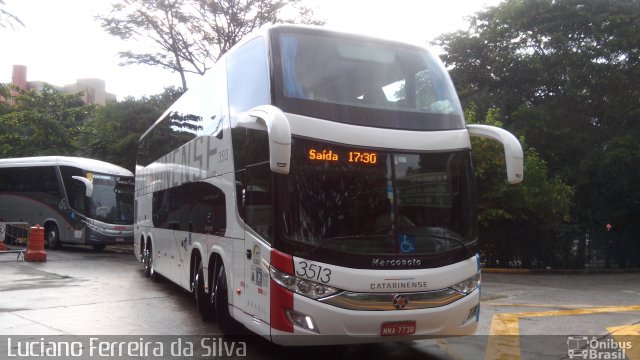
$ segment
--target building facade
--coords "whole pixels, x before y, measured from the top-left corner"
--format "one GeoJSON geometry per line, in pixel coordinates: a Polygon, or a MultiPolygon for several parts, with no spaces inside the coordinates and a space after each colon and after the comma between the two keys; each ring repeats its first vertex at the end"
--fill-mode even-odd
{"type": "MultiPolygon", "coordinates": [[[[78,79],[75,84],[66,85],[61,87],[49,84],[49,85],[62,92],[70,94],[76,94],[82,92],[81,99],[87,104],[105,105],[108,101],[116,101],[116,95],[106,92],[106,83],[104,80],[95,78],[88,78],[86,79],[78,79]]],[[[13,68],[11,84],[23,90],[41,90],[46,82],[38,81],[27,81],[27,67],[24,65],[14,65],[13,68]]]]}

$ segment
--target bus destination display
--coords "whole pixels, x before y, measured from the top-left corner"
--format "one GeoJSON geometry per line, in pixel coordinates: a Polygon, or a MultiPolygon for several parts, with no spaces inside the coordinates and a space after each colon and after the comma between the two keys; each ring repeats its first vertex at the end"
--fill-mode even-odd
{"type": "Polygon", "coordinates": [[[307,150],[307,158],[312,161],[331,162],[337,163],[340,162],[345,162],[357,164],[368,164],[372,165],[377,163],[378,159],[378,152],[356,150],[346,150],[342,151],[330,149],[321,149],[312,148],[307,150]]]}

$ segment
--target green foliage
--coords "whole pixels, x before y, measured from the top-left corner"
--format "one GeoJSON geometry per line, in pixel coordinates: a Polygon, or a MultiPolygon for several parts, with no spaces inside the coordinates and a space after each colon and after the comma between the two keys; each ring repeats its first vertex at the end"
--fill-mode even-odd
{"type": "Polygon", "coordinates": [[[582,159],[590,150],[589,146],[604,144],[607,136],[636,123],[640,106],[640,88],[636,80],[640,75],[640,33],[632,30],[640,23],[640,1],[580,0],[512,0],[478,14],[472,18],[470,31],[443,35],[437,42],[447,51],[443,58],[447,65],[453,66],[452,75],[458,85],[464,103],[475,102],[483,112],[493,107],[502,109],[506,126],[522,133],[539,149],[552,170],[571,183],[575,183],[579,174],[577,159],[582,159]]]}
{"type": "MultiPolygon", "coordinates": [[[[541,233],[549,232],[570,222],[574,190],[556,177],[549,177],[547,165],[534,148],[528,147],[523,138],[519,139],[525,150],[524,162],[525,174],[523,182],[518,185],[510,185],[504,181],[505,177],[504,152],[500,145],[489,140],[473,138],[472,142],[474,166],[477,184],[479,207],[479,221],[482,233],[495,232],[491,229],[500,228],[502,232],[508,224],[521,226],[525,225],[534,231],[517,240],[511,239],[511,241],[535,241],[541,233]]],[[[482,123],[500,127],[500,112],[496,109],[490,109],[482,123]]],[[[483,247],[494,247],[500,245],[500,241],[509,241],[499,233],[495,233],[490,237],[484,238],[483,247]]],[[[465,114],[469,122],[476,122],[475,106],[471,104],[467,109],[465,114]]]]}
{"type": "Polygon", "coordinates": [[[157,66],[177,72],[181,77],[183,89],[187,89],[186,73],[204,74],[221,56],[246,35],[265,24],[283,22],[321,23],[313,19],[313,13],[311,9],[299,5],[300,0],[224,0],[220,1],[200,0],[130,0],[113,4],[109,15],[98,16],[102,26],[108,33],[119,38],[149,44],[146,53],[132,50],[120,52],[120,57],[124,60],[124,64],[142,64],[157,66]],[[284,18],[282,14],[286,8],[294,8],[298,13],[298,17],[294,20],[284,18]]]}
{"type": "Polygon", "coordinates": [[[158,95],[136,99],[131,97],[119,102],[111,102],[97,110],[95,118],[88,123],[82,136],[80,142],[82,146],[83,155],[120,165],[132,171],[135,170],[137,148],[139,138],[183,92],[174,88],[167,88],[164,92],[158,95]]]}
{"type": "MultiPolygon", "coordinates": [[[[640,125],[640,33],[635,30],[640,22],[640,2],[633,0],[507,0],[499,5],[480,12],[471,18],[469,30],[443,35],[435,42],[446,50],[442,60],[449,66],[464,106],[476,103],[477,113],[483,114],[493,109],[502,109],[497,118],[510,130],[526,137],[525,182],[536,176],[532,169],[543,173],[548,172],[549,181],[567,184],[574,193],[570,208],[572,232],[581,233],[576,254],[584,253],[586,232],[595,233],[608,222],[613,222],[623,230],[637,221],[640,203],[635,185],[640,177],[640,155],[637,150],[640,125]],[[533,162],[532,149],[538,159],[533,162]]],[[[537,212],[552,212],[556,199],[545,186],[521,199],[537,212]],[[534,201],[538,196],[545,201],[534,201]]],[[[555,230],[545,236],[552,238],[567,235],[567,225],[555,225],[555,230]]],[[[507,232],[523,225],[516,222],[512,212],[506,211],[511,217],[506,225],[507,232]]],[[[493,217],[507,220],[507,215],[495,210],[493,217]]],[[[548,226],[554,227],[553,223],[543,221],[548,226]]]]}
{"type": "Polygon", "coordinates": [[[19,92],[16,96],[11,98],[15,105],[5,104],[5,109],[0,112],[0,157],[14,157],[44,155],[67,155],[74,154],[78,149],[76,141],[88,119],[92,117],[95,109],[93,105],[85,105],[78,94],[72,95],[64,94],[46,84],[41,91],[32,90],[19,92]]]}
{"type": "Polygon", "coordinates": [[[5,7],[5,0],[0,0],[0,28],[15,28],[16,24],[24,26],[21,20],[16,16],[10,12],[4,9],[5,7]]]}

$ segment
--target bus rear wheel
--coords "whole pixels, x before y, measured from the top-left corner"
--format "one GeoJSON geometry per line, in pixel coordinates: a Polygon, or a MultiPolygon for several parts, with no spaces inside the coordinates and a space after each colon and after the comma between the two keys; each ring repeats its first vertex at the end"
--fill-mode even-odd
{"type": "Polygon", "coordinates": [[[149,277],[152,281],[156,282],[160,281],[160,276],[155,270],[153,263],[153,250],[152,245],[150,239],[145,250],[144,261],[143,259],[144,265],[144,274],[149,277]]]}
{"type": "Polygon", "coordinates": [[[206,292],[204,288],[204,270],[202,264],[200,264],[198,271],[195,275],[194,278],[193,292],[198,310],[204,322],[213,319],[213,310],[206,292]]]}
{"type": "Polygon", "coordinates": [[[150,263],[150,249],[146,246],[143,251],[142,259],[143,267],[143,272],[145,277],[149,277],[150,275],[151,264],[150,263]]]}
{"type": "Polygon", "coordinates": [[[49,224],[45,225],[45,239],[48,245],[49,250],[50,249],[57,249],[59,246],[59,234],[57,226],[54,224],[49,224]]]}

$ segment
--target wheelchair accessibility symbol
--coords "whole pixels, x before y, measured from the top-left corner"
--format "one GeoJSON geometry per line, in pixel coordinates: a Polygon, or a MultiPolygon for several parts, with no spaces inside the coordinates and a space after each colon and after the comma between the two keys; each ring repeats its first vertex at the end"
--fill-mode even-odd
{"type": "Polygon", "coordinates": [[[415,253],[416,249],[416,241],[414,236],[410,235],[401,235],[401,240],[399,245],[401,254],[402,253],[415,253]]]}

